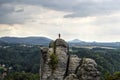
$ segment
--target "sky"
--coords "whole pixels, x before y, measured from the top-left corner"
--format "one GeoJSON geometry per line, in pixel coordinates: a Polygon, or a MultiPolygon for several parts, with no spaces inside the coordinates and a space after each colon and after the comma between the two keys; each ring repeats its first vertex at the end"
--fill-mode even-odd
{"type": "Polygon", "coordinates": [[[40,36],[44,36],[49,38],[54,39],[58,38],[58,34],[60,33],[63,39],[68,40],[77,39],[75,38],[85,41],[90,41],[109,42],[120,42],[120,0],[0,0],[0,37],[9,36],[13,37],[17,37],[40,36]]]}

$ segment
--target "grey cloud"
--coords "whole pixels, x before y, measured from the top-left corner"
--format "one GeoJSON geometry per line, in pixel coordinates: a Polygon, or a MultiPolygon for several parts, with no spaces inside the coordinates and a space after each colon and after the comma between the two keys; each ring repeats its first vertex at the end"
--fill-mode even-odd
{"type": "Polygon", "coordinates": [[[37,5],[41,5],[48,8],[60,11],[70,12],[73,14],[69,14],[64,16],[65,18],[74,17],[83,17],[92,16],[107,15],[113,13],[115,11],[120,11],[120,7],[119,3],[120,5],[120,0],[100,0],[102,1],[98,0],[73,0],[75,1],[71,0],[41,0],[37,1],[39,0],[34,0],[34,3],[33,0],[26,0],[25,4],[26,2],[26,4],[37,5]]]}
{"type": "Polygon", "coordinates": [[[24,10],[24,8],[20,8],[20,9],[15,10],[15,12],[23,12],[24,10]]]}
{"type": "Polygon", "coordinates": [[[14,10],[15,9],[11,6],[1,6],[0,9],[0,17],[8,14],[13,12],[14,10]]]}
{"type": "Polygon", "coordinates": [[[16,2],[16,3],[18,2],[20,4],[37,5],[38,5],[42,6],[41,5],[48,8],[57,10],[62,11],[72,12],[77,14],[78,11],[78,13],[81,12],[85,12],[85,10],[88,15],[91,10],[91,14],[92,12],[93,14],[99,12],[97,13],[102,12],[116,10],[120,10],[120,1],[118,0],[102,0],[104,1],[96,0],[73,0],[75,1],[71,0],[17,0],[19,1],[15,0],[11,1],[12,0],[5,0],[6,3],[7,1],[10,2],[10,1],[12,2],[16,2]]]}
{"type": "MultiPolygon", "coordinates": [[[[24,23],[25,19],[26,21],[26,16],[20,15],[11,15],[14,13],[15,14],[16,12],[16,14],[24,11],[24,8],[15,9],[15,5],[19,4],[20,0],[0,0],[0,24],[6,24],[11,25],[16,24],[20,24],[24,23]]],[[[21,3],[20,2],[20,4],[21,4],[21,3]]]]}
{"type": "Polygon", "coordinates": [[[2,4],[11,2],[11,0],[0,0],[0,6],[2,4]]]}
{"type": "Polygon", "coordinates": [[[25,20],[25,15],[22,17],[21,18],[19,17],[19,20],[12,20],[15,19],[20,15],[16,16],[9,16],[13,13],[24,12],[24,9],[22,9],[14,10],[14,7],[1,7],[5,4],[11,4],[12,6],[12,3],[17,4],[35,5],[39,6],[41,7],[41,6],[51,9],[52,9],[59,11],[68,12],[72,13],[64,16],[63,17],[67,18],[82,17],[93,16],[108,15],[116,11],[120,11],[120,0],[73,0],[75,1],[71,0],[0,0],[0,24],[6,24],[11,23],[9,24],[14,24],[18,23],[19,24],[24,22],[25,20]]]}
{"type": "Polygon", "coordinates": [[[11,15],[15,12],[20,12],[23,10],[19,11],[21,10],[17,11],[19,10],[15,11],[15,10],[13,6],[9,5],[4,5],[0,7],[0,24],[20,24],[24,22],[22,15],[20,19],[17,18],[21,16],[17,15],[19,16],[13,16],[11,15]]]}
{"type": "Polygon", "coordinates": [[[16,24],[20,24],[24,23],[25,20],[22,18],[20,19],[16,17],[12,16],[11,17],[8,15],[3,15],[5,16],[1,16],[0,23],[1,24],[7,24],[11,25],[16,24]]]}
{"type": "MultiPolygon", "coordinates": [[[[0,24],[9,24],[9,14],[11,14],[14,10],[14,8],[10,6],[9,7],[7,6],[1,6],[0,9],[0,24]]],[[[10,19],[10,21],[11,21],[11,20],[10,19]]]]}
{"type": "Polygon", "coordinates": [[[94,16],[109,15],[114,12],[116,11],[120,11],[120,4],[119,6],[120,2],[120,1],[112,1],[108,2],[96,3],[86,2],[88,3],[80,3],[80,4],[76,6],[77,7],[73,9],[73,13],[71,14],[66,15],[63,17],[67,18],[71,17],[69,18],[74,17],[81,17],[94,16]]]}
{"type": "Polygon", "coordinates": [[[107,16],[103,17],[97,18],[95,21],[90,23],[92,25],[98,26],[96,25],[108,27],[111,26],[115,27],[119,25],[120,25],[120,14],[119,16],[115,15],[111,15],[113,16],[109,16],[105,17],[107,16]]]}

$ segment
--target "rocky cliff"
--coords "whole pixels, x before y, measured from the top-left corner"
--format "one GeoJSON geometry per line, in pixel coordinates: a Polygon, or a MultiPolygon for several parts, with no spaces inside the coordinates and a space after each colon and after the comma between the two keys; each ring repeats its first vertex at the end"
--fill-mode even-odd
{"type": "Polygon", "coordinates": [[[49,44],[49,48],[42,48],[41,51],[42,52],[41,59],[41,63],[40,72],[41,80],[100,80],[100,73],[97,69],[97,65],[95,61],[91,59],[87,58],[78,58],[78,56],[74,55],[70,55],[69,52],[69,46],[64,40],[59,38],[54,41],[53,41],[49,44]]]}

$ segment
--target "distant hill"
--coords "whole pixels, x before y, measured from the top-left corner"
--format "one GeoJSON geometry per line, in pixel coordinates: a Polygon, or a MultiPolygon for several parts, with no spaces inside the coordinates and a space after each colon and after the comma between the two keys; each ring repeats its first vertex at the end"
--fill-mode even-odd
{"type": "Polygon", "coordinates": [[[73,39],[75,40],[68,41],[69,45],[72,46],[92,46],[103,47],[107,47],[116,48],[120,48],[120,42],[88,42],[82,41],[78,39],[73,39]]]}
{"type": "Polygon", "coordinates": [[[72,43],[78,43],[85,42],[78,39],[75,39],[67,42],[72,43]]]}
{"type": "Polygon", "coordinates": [[[22,38],[18,37],[1,37],[0,40],[0,42],[13,43],[22,43],[29,44],[42,45],[47,45],[45,44],[49,45],[48,44],[51,40],[51,39],[44,37],[26,37],[22,38]]]}
{"type": "MultiPolygon", "coordinates": [[[[0,44],[11,43],[17,44],[15,43],[22,44],[20,43],[28,44],[39,45],[48,46],[48,44],[51,43],[49,42],[53,40],[45,37],[23,37],[25,38],[21,37],[1,37],[0,40],[0,44]]],[[[101,47],[107,47],[120,48],[120,42],[108,42],[110,43],[102,42],[88,42],[82,41],[78,39],[74,39],[70,41],[68,41],[68,42],[70,46],[101,46],[99,47],[103,46],[101,47]]]]}

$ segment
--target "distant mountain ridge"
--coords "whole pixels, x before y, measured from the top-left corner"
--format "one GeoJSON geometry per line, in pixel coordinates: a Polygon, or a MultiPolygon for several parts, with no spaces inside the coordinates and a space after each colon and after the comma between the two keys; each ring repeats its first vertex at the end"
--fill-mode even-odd
{"type": "MultiPolygon", "coordinates": [[[[45,46],[43,45],[48,46],[49,44],[49,43],[53,40],[46,37],[1,37],[0,40],[0,44],[11,43],[17,44],[15,43],[22,44],[20,43],[26,44],[41,45],[45,46]]],[[[102,46],[109,47],[116,47],[120,48],[120,42],[108,42],[110,43],[102,42],[88,42],[82,41],[78,39],[74,39],[70,41],[68,41],[70,47],[71,46],[100,46],[104,47],[102,46]]]]}
{"type": "Polygon", "coordinates": [[[41,45],[48,44],[51,40],[51,39],[44,37],[23,37],[25,38],[17,37],[1,37],[0,40],[1,42],[12,43],[21,43],[30,44],[41,45]]]}
{"type": "Polygon", "coordinates": [[[72,43],[77,43],[84,42],[78,39],[75,39],[67,42],[72,43]]]}

